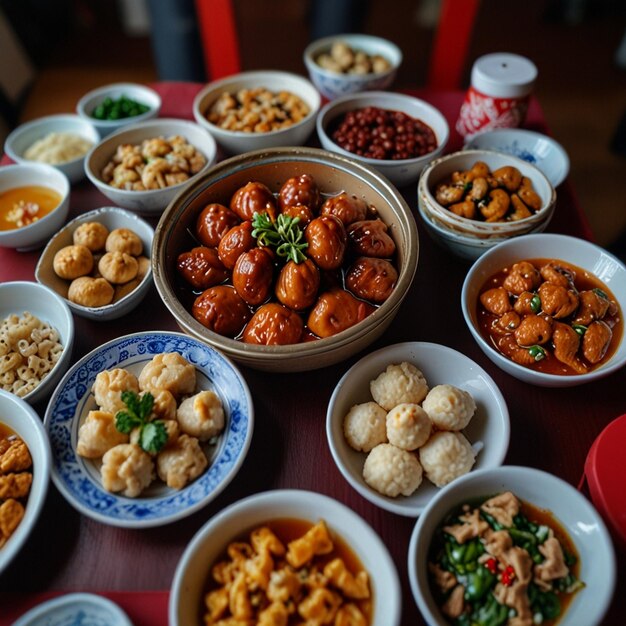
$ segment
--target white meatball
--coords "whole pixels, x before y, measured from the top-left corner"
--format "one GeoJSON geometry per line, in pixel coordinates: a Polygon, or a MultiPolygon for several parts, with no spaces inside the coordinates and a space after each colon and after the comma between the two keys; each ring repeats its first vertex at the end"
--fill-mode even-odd
{"type": "Polygon", "coordinates": [[[217,435],[223,430],[225,420],[223,407],[219,397],[214,391],[204,391],[184,400],[178,408],[176,416],[181,429],[185,433],[197,438],[201,441],[206,441],[217,435]]]}
{"type": "Polygon", "coordinates": [[[442,488],[456,478],[470,471],[475,461],[475,454],[469,442],[464,435],[458,432],[447,432],[443,431],[434,434],[431,438],[419,451],[419,458],[427,478],[437,486],[442,488]]]}
{"type": "Polygon", "coordinates": [[[151,482],[155,478],[154,465],[151,456],[137,445],[128,443],[117,445],[106,452],[102,459],[101,475],[104,488],[110,492],[120,492],[127,497],[137,497],[151,482]]]}
{"type": "Polygon", "coordinates": [[[352,448],[358,451],[368,452],[381,443],[386,442],[387,438],[385,425],[386,411],[374,402],[368,402],[363,404],[353,405],[345,417],[343,424],[343,430],[346,441],[352,448]]]}
{"type": "Polygon", "coordinates": [[[419,405],[411,403],[402,403],[393,408],[386,416],[386,434],[390,443],[402,449],[410,451],[415,450],[424,444],[430,436],[432,428],[432,424],[427,414],[419,405]]]}
{"type": "MultiPolygon", "coordinates": [[[[175,420],[176,418],[177,403],[172,393],[164,389],[160,389],[151,392],[154,398],[153,408],[149,418],[151,422],[153,419],[169,420],[175,420]]],[[[139,396],[143,396],[147,392],[142,392],[139,396]]]]}
{"type": "Polygon", "coordinates": [[[110,449],[119,444],[128,443],[130,435],[119,432],[115,426],[115,418],[113,414],[105,411],[95,411],[91,410],[88,414],[84,422],[80,427],[78,433],[77,451],[78,455],[88,458],[100,458],[110,449]]]}
{"type": "Polygon", "coordinates": [[[374,380],[370,381],[370,389],[373,399],[381,406],[388,411],[397,405],[403,403],[411,403],[418,404],[424,399],[428,392],[428,385],[422,373],[413,364],[406,362],[398,364],[391,364],[374,380]]]}
{"type": "Polygon", "coordinates": [[[448,384],[444,384],[433,387],[424,400],[422,406],[435,426],[440,430],[455,431],[461,430],[467,426],[476,411],[476,404],[471,394],[466,391],[448,384]]]}
{"type": "Polygon", "coordinates": [[[168,390],[176,397],[194,392],[196,385],[196,374],[195,367],[187,361],[184,357],[177,353],[164,353],[155,356],[150,362],[145,365],[139,376],[139,386],[141,390],[155,392],[162,389],[168,390]]]}
{"type": "Polygon", "coordinates": [[[409,496],[418,488],[422,480],[422,468],[415,454],[399,448],[389,443],[383,443],[373,448],[366,458],[363,470],[363,477],[367,484],[380,493],[386,496],[393,497],[400,495],[409,496]]]}
{"type": "Polygon", "coordinates": [[[121,368],[114,369],[101,372],[97,375],[92,388],[95,397],[95,401],[102,410],[111,413],[115,415],[118,411],[125,410],[126,406],[121,398],[121,392],[128,391],[139,392],[139,384],[137,379],[133,373],[121,368]]]}
{"type": "Polygon", "coordinates": [[[159,477],[171,488],[180,489],[200,475],[208,465],[207,459],[197,439],[183,434],[171,445],[167,447],[157,455],[157,469],[159,477]]]}

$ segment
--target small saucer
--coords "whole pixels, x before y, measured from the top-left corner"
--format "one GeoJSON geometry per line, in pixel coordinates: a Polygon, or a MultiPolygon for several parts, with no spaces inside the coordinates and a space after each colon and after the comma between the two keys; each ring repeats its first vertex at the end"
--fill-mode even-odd
{"type": "Polygon", "coordinates": [[[15,622],[12,626],[67,626],[71,624],[89,624],[93,626],[134,626],[128,617],[120,607],[111,601],[101,596],[89,593],[72,593],[52,599],[37,606],[29,611],[15,622]]]}

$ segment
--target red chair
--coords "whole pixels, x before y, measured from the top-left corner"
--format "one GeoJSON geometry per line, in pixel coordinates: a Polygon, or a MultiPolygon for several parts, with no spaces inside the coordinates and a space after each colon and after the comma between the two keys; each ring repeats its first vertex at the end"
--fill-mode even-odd
{"type": "Polygon", "coordinates": [[[434,40],[433,49],[430,60],[427,82],[427,87],[435,89],[460,89],[473,27],[480,3],[480,0],[442,0],[441,12],[434,40]]]}
{"type": "MultiPolygon", "coordinates": [[[[441,13],[434,40],[433,50],[430,61],[427,84],[429,88],[442,89],[460,88],[472,31],[479,5],[479,0],[442,0],[441,13]]],[[[208,77],[212,80],[224,77],[241,71],[239,46],[233,0],[195,0],[198,23],[208,77]]]]}
{"type": "Polygon", "coordinates": [[[241,71],[238,36],[232,0],[195,0],[198,24],[207,74],[212,81],[241,71]]]}

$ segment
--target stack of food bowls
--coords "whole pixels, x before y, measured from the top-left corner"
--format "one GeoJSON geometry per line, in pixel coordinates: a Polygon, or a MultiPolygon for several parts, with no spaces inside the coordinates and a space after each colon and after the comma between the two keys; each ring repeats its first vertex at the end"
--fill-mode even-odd
{"type": "Polygon", "coordinates": [[[320,39],[313,42],[305,49],[303,58],[311,79],[319,91],[327,98],[331,100],[341,96],[368,90],[383,90],[390,86],[395,78],[399,67],[402,62],[402,53],[398,46],[386,39],[364,34],[341,34],[320,39]],[[350,59],[356,56],[360,53],[371,57],[378,56],[388,62],[382,71],[377,71],[375,66],[371,72],[349,70],[350,59]],[[319,63],[320,57],[324,56],[328,57],[333,51],[337,51],[335,56],[350,57],[345,64],[343,58],[338,59],[346,70],[338,71],[319,63]],[[338,43],[342,48],[334,48],[338,43]]]}
{"type": "Polygon", "coordinates": [[[468,150],[447,155],[430,163],[423,172],[418,185],[418,208],[426,227],[433,239],[459,257],[474,260],[490,248],[513,237],[525,234],[541,232],[546,229],[553,215],[556,201],[556,192],[544,174],[531,164],[512,156],[483,150],[468,150]],[[485,162],[491,172],[505,166],[512,166],[518,169],[523,176],[529,178],[535,191],[541,199],[541,208],[528,217],[514,221],[488,222],[470,219],[457,215],[437,202],[435,192],[437,185],[446,181],[456,172],[470,170],[477,161],[485,162]]]}
{"type": "Polygon", "coordinates": [[[336,152],[377,170],[398,186],[405,186],[415,182],[424,168],[434,159],[443,153],[449,137],[449,127],[444,117],[436,108],[424,101],[408,95],[385,92],[364,92],[358,94],[345,96],[327,104],[321,110],[317,120],[317,130],[322,146],[327,150],[336,152]],[[347,113],[366,108],[374,107],[388,111],[404,113],[414,119],[422,122],[431,128],[435,135],[436,143],[435,149],[418,157],[397,159],[381,159],[364,157],[344,149],[332,137],[332,128],[339,118],[347,113]]]}
{"type": "MultiPolygon", "coordinates": [[[[259,149],[283,146],[296,146],[303,145],[315,128],[315,121],[321,102],[320,95],[310,81],[298,75],[279,71],[252,71],[231,76],[211,83],[198,93],[193,104],[193,112],[196,122],[213,136],[222,149],[229,154],[238,154],[259,149]],[[303,118],[288,126],[265,132],[253,130],[233,130],[208,120],[209,111],[224,94],[235,96],[243,90],[255,90],[262,89],[275,95],[285,91],[293,96],[308,108],[308,112],[303,118]]],[[[254,99],[250,99],[250,115],[259,118],[259,111],[252,111],[255,107],[254,99]]]]}
{"type": "Polygon", "coordinates": [[[154,280],[161,297],[181,328],[189,334],[210,344],[244,365],[268,371],[303,371],[324,367],[348,358],[377,339],[391,323],[407,293],[416,270],[418,254],[418,237],[414,219],[402,196],[381,176],[347,158],[314,148],[287,148],[253,152],[223,161],[178,195],[163,215],[156,230],[152,256],[154,280]],[[316,180],[322,195],[335,195],[343,191],[353,194],[376,208],[396,246],[396,264],[398,277],[390,296],[372,313],[356,324],[336,334],[319,340],[287,345],[258,345],[242,342],[213,332],[194,318],[182,299],[176,265],[177,256],[189,247],[189,233],[194,231],[198,215],[208,203],[228,204],[234,192],[251,181],[263,183],[273,192],[277,192],[285,180],[307,173],[316,180]]]}

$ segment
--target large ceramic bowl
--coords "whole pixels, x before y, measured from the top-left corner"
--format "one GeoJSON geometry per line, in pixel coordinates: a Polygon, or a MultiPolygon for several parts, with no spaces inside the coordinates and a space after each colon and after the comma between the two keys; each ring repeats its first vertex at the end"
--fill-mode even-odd
{"type": "Polygon", "coordinates": [[[229,543],[240,539],[249,531],[271,520],[284,519],[304,520],[314,524],[321,519],[325,521],[331,535],[340,537],[352,550],[368,572],[373,598],[372,625],[398,626],[400,622],[401,606],[401,595],[399,579],[394,563],[381,539],[364,520],[344,505],[333,499],[317,493],[297,490],[277,490],[254,495],[233,504],[219,513],[205,524],[193,538],[183,554],[174,575],[169,605],[169,626],[200,626],[199,616],[204,607],[203,598],[209,578],[211,565],[224,554],[229,543]]]}
{"type": "Polygon", "coordinates": [[[142,257],[150,257],[154,230],[147,222],[135,214],[117,207],[102,207],[83,214],[72,220],[51,239],[42,253],[35,269],[35,276],[38,282],[48,287],[64,299],[72,311],[82,317],[95,320],[111,320],[124,316],[140,304],[152,285],[152,273],[151,266],[140,282],[134,289],[105,306],[99,307],[89,307],[78,304],[68,299],[68,292],[71,281],[62,279],[55,273],[53,265],[55,254],[64,247],[73,244],[73,232],[83,223],[98,222],[105,226],[110,232],[119,228],[129,229],[138,235],[143,245],[142,257]]]}
{"type": "Polygon", "coordinates": [[[320,368],[345,359],[364,348],[380,336],[392,321],[412,282],[418,260],[418,239],[415,221],[402,197],[389,182],[376,173],[344,157],[309,148],[260,151],[239,156],[220,163],[189,187],[172,202],[162,217],[155,233],[152,258],[155,283],[161,297],[181,328],[189,334],[212,345],[244,365],[268,371],[300,371],[320,368]],[[189,238],[189,232],[194,230],[197,217],[206,204],[217,202],[228,205],[230,197],[240,187],[253,180],[264,183],[276,193],[285,180],[304,173],[312,175],[324,194],[334,195],[344,190],[360,197],[376,207],[397,246],[396,260],[399,276],[395,287],[388,299],[373,313],[352,327],[328,338],[297,344],[269,346],[246,344],[210,331],[193,317],[181,300],[177,283],[176,260],[179,254],[195,245],[189,238]]]}
{"type": "Polygon", "coordinates": [[[0,230],[0,247],[14,248],[18,250],[30,250],[40,247],[55,233],[60,229],[65,222],[69,211],[69,200],[70,186],[67,176],[58,169],[49,165],[30,162],[26,164],[10,165],[0,168],[0,194],[16,188],[31,186],[41,186],[51,189],[59,194],[61,199],[56,208],[42,218],[26,226],[9,230],[0,230]]]}
{"type": "Polygon", "coordinates": [[[108,525],[132,528],[159,526],[184,518],[208,504],[230,483],[242,465],[251,442],[253,427],[253,404],[247,385],[240,373],[226,357],[206,345],[182,334],[161,332],[144,332],[115,339],[92,351],[74,365],[59,384],[48,405],[44,421],[52,449],[52,477],[56,486],[69,503],[82,514],[108,525]],[[180,490],[170,489],[164,482],[154,481],[138,498],[129,498],[104,490],[97,460],[84,458],[77,454],[78,429],[90,411],[97,409],[91,386],[101,371],[118,367],[128,369],[137,376],[154,355],[175,351],[195,366],[198,390],[214,390],[221,399],[225,415],[225,428],[214,444],[207,442],[203,449],[210,463],[204,473],[180,490]]]}
{"type": "Polygon", "coordinates": [[[193,104],[193,112],[196,122],[211,133],[220,146],[229,154],[238,154],[264,148],[284,146],[299,146],[304,144],[314,129],[316,116],[319,109],[321,100],[318,92],[308,80],[295,74],[276,71],[251,71],[227,77],[211,83],[198,93],[193,104]],[[215,101],[224,93],[235,93],[243,89],[253,89],[264,88],[274,93],[285,91],[295,95],[309,107],[309,113],[302,120],[288,127],[268,132],[248,132],[225,129],[208,121],[207,113],[215,101]]]}
{"type": "Polygon", "coordinates": [[[429,587],[427,567],[428,552],[435,530],[447,515],[463,503],[487,498],[504,491],[511,491],[521,500],[551,512],[573,541],[580,558],[580,578],[586,586],[577,592],[564,614],[558,621],[559,626],[596,626],[600,624],[612,598],[616,580],[615,555],[609,535],[601,518],[589,501],[573,487],[559,478],[540,470],[524,467],[504,466],[495,469],[473,472],[459,479],[443,490],[433,499],[419,519],[412,534],[408,552],[408,571],[412,591],[420,611],[426,622],[432,626],[447,626],[450,622],[443,617],[433,598],[429,587]]]}
{"type": "Polygon", "coordinates": [[[109,135],[90,151],[85,160],[85,170],[88,178],[113,204],[146,215],[160,215],[169,202],[191,181],[210,168],[216,159],[217,148],[214,140],[204,129],[190,121],[164,118],[146,121],[131,125],[109,135]],[[101,172],[113,156],[120,145],[127,144],[136,145],[145,140],[160,137],[168,137],[180,135],[205,156],[206,164],[199,172],[186,181],[167,187],[142,191],[119,189],[104,182],[101,172]]]}
{"type": "Polygon", "coordinates": [[[14,432],[26,443],[33,461],[33,478],[23,519],[5,544],[0,549],[0,573],[2,573],[16,556],[34,527],[45,501],[50,477],[50,446],[39,416],[26,402],[9,393],[0,390],[0,423],[6,426],[14,432]]]}
{"type": "Polygon", "coordinates": [[[506,129],[502,128],[484,132],[474,136],[466,145],[466,149],[483,149],[513,155],[534,165],[543,172],[554,187],[560,185],[569,173],[570,163],[566,150],[556,141],[547,135],[533,131],[522,129],[506,129]]]}
{"type": "Polygon", "coordinates": [[[446,119],[437,109],[428,103],[412,96],[396,93],[370,91],[341,97],[325,105],[320,112],[317,121],[317,132],[323,147],[328,150],[341,154],[355,161],[376,169],[398,186],[405,186],[415,182],[424,168],[432,161],[443,153],[449,137],[449,129],[446,119]],[[331,137],[333,121],[346,113],[370,106],[392,111],[399,111],[425,123],[434,131],[438,146],[431,152],[419,157],[398,160],[369,158],[357,155],[342,148],[331,137]]]}
{"type": "Polygon", "coordinates": [[[63,350],[61,355],[51,369],[34,389],[21,397],[30,404],[34,404],[50,395],[69,366],[71,360],[74,337],[74,322],[71,312],[64,299],[57,294],[51,289],[38,283],[25,281],[0,283],[0,320],[4,320],[11,315],[16,315],[20,318],[26,312],[30,313],[57,331],[63,350]]]}
{"type": "Polygon", "coordinates": [[[519,261],[533,259],[549,259],[562,260],[591,273],[608,286],[615,296],[623,314],[626,303],[626,268],[622,262],[598,246],[582,239],[556,234],[530,234],[502,243],[482,256],[472,266],[466,276],[462,289],[461,304],[465,321],[472,335],[484,353],[499,367],[509,374],[526,383],[549,387],[568,387],[590,382],[611,374],[626,364],[626,342],[623,336],[612,357],[595,369],[583,374],[573,375],[560,375],[543,373],[517,364],[500,353],[482,336],[477,323],[477,306],[479,293],[486,280],[497,272],[519,261]]]}
{"type": "Polygon", "coordinates": [[[392,84],[395,78],[403,57],[402,52],[398,46],[392,42],[382,38],[364,34],[341,34],[327,37],[314,41],[305,48],[303,55],[304,61],[312,81],[320,92],[330,100],[342,96],[368,90],[384,90],[392,84]],[[385,58],[391,66],[386,71],[378,73],[339,73],[331,71],[321,66],[317,61],[320,55],[329,53],[333,45],[339,42],[345,43],[355,53],[362,52],[370,56],[379,55],[385,58]]]}
{"type": "Polygon", "coordinates": [[[97,88],[86,93],[77,103],[76,110],[81,117],[93,124],[103,138],[125,126],[141,122],[158,117],[161,106],[161,98],[157,92],[144,85],[133,83],[116,83],[97,88]],[[132,117],[127,117],[114,120],[105,120],[94,117],[93,113],[96,108],[108,99],[115,101],[124,97],[150,108],[143,113],[132,117]]]}
{"type": "Polygon", "coordinates": [[[478,453],[473,470],[497,467],[503,462],[508,448],[510,432],[509,415],[505,400],[493,380],[480,366],[464,355],[446,346],[423,342],[408,342],[388,346],[365,356],[347,371],[338,383],[331,397],[327,411],[326,432],[329,445],[334,461],[344,477],[359,494],[379,507],[397,514],[416,518],[441,490],[424,477],[422,483],[412,495],[393,498],[382,495],[367,484],[363,477],[363,467],[367,454],[355,450],[349,446],[344,435],[344,418],[352,406],[371,401],[370,383],[390,365],[408,362],[416,366],[423,374],[430,388],[442,384],[450,384],[465,390],[471,394],[477,405],[476,413],[463,432],[478,453]]]}
{"type": "MultiPolygon", "coordinates": [[[[62,114],[43,117],[23,124],[10,133],[5,142],[4,148],[7,155],[13,160],[18,163],[30,164],[35,162],[23,156],[30,146],[52,133],[69,133],[80,136],[95,146],[100,140],[100,135],[92,123],[77,115],[69,114],[62,114]]],[[[84,155],[53,166],[67,176],[71,183],[79,182],[85,175],[84,166],[86,155],[84,155]]]]}
{"type": "Polygon", "coordinates": [[[480,239],[494,239],[494,246],[505,238],[509,238],[524,234],[536,229],[541,225],[545,228],[551,219],[555,208],[556,192],[544,174],[533,165],[514,156],[486,150],[466,150],[444,156],[431,162],[423,171],[418,184],[418,203],[420,208],[434,222],[449,230],[480,239]],[[485,162],[491,172],[501,167],[512,166],[518,169],[522,175],[529,178],[542,202],[541,208],[529,217],[513,221],[488,222],[466,218],[455,214],[438,203],[435,197],[435,190],[438,184],[444,182],[456,171],[467,171],[478,161],[485,162]]]}

